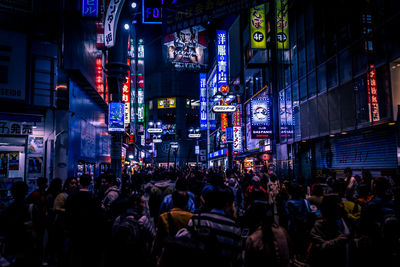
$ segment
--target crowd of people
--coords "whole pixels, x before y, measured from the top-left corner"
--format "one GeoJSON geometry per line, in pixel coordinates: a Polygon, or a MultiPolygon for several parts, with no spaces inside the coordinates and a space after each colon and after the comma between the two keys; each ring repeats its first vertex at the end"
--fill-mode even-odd
{"type": "Polygon", "coordinates": [[[400,181],[397,176],[389,177],[373,177],[369,171],[363,171],[361,176],[353,174],[351,169],[345,169],[345,178],[336,178],[336,173],[327,171],[311,180],[301,179],[293,180],[277,176],[269,168],[264,168],[258,173],[195,168],[180,169],[143,168],[130,175],[125,172],[119,180],[111,170],[94,179],[87,175],[67,178],[63,183],[61,179],[53,179],[48,186],[47,178],[37,178],[37,190],[29,193],[25,182],[15,182],[10,190],[14,201],[0,214],[0,266],[162,266],[357,266],[400,266],[400,181]]]}

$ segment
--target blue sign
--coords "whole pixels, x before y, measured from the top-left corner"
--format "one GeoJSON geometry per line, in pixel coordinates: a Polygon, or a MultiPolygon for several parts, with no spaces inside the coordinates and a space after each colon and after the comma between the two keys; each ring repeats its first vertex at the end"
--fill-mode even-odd
{"type": "Polygon", "coordinates": [[[207,91],[206,80],[207,76],[206,73],[200,73],[200,130],[207,130],[207,91]]]}
{"type": "Polygon", "coordinates": [[[226,42],[227,36],[226,31],[222,30],[217,30],[217,60],[218,72],[217,70],[218,76],[217,78],[218,82],[218,91],[221,86],[227,84],[227,49],[226,42]]]}
{"type": "Polygon", "coordinates": [[[142,23],[145,24],[162,24],[163,10],[163,0],[156,0],[150,1],[152,0],[142,0],[142,23]]]}
{"type": "Polygon", "coordinates": [[[109,108],[108,127],[108,131],[111,132],[123,132],[125,131],[124,118],[124,103],[117,103],[111,102],[113,103],[109,103],[109,108]]]}
{"type": "Polygon", "coordinates": [[[233,142],[233,127],[226,127],[226,140],[229,144],[229,142],[233,142]]]}
{"type": "Polygon", "coordinates": [[[208,157],[209,159],[221,156],[227,155],[228,153],[228,149],[226,148],[219,150],[212,153],[209,153],[209,157],[208,157]]]}
{"type": "Polygon", "coordinates": [[[97,18],[99,14],[99,5],[98,0],[82,0],[82,17],[88,17],[97,18]]]}
{"type": "Polygon", "coordinates": [[[252,99],[250,103],[251,103],[251,112],[250,116],[251,120],[251,136],[253,139],[257,139],[272,138],[272,133],[271,110],[271,102],[269,97],[263,99],[252,99]]]}

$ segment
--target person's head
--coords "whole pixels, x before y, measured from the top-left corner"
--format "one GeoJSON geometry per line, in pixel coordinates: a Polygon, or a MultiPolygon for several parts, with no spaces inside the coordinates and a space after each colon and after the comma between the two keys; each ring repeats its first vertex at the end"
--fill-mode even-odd
{"type": "Polygon", "coordinates": [[[256,187],[260,186],[261,181],[260,177],[256,176],[253,176],[251,180],[252,185],[254,185],[256,187]]]}
{"type": "Polygon", "coordinates": [[[364,198],[365,199],[369,196],[370,192],[370,184],[367,184],[364,183],[360,184],[357,188],[358,194],[360,198],[364,198]]]}
{"type": "Polygon", "coordinates": [[[10,190],[13,198],[16,201],[22,201],[24,200],[26,195],[28,192],[28,187],[25,182],[19,181],[13,183],[10,190]]]}
{"type": "Polygon", "coordinates": [[[185,208],[187,205],[189,197],[187,192],[185,191],[174,191],[172,194],[172,198],[173,206],[174,208],[185,209],[185,208]]]}
{"type": "Polygon", "coordinates": [[[370,181],[372,180],[372,176],[370,171],[368,170],[363,170],[362,173],[362,178],[365,182],[370,181]]]}
{"type": "Polygon", "coordinates": [[[234,200],[234,196],[232,190],[228,187],[223,185],[221,186],[217,186],[210,192],[209,201],[209,206],[212,210],[213,208],[220,209],[224,209],[226,213],[232,208],[232,204],[234,200]]]}
{"type": "Polygon", "coordinates": [[[290,184],[288,189],[288,193],[289,193],[292,199],[300,199],[304,197],[304,191],[302,186],[298,184],[290,184]]]}
{"type": "Polygon", "coordinates": [[[81,175],[79,180],[80,188],[88,188],[91,182],[91,179],[90,175],[86,174],[82,174],[84,175],[81,175]]]}
{"type": "Polygon", "coordinates": [[[320,184],[315,184],[313,188],[312,195],[314,195],[318,197],[323,196],[324,190],[322,185],[320,184]]]}
{"type": "Polygon", "coordinates": [[[39,177],[38,179],[37,177],[37,183],[39,190],[45,190],[48,186],[48,181],[47,179],[43,177],[39,177]]]}
{"type": "Polygon", "coordinates": [[[273,183],[274,182],[277,180],[277,176],[275,174],[271,174],[270,179],[273,183]]]}
{"type": "Polygon", "coordinates": [[[145,202],[144,198],[142,194],[137,192],[133,192],[129,197],[128,202],[128,207],[134,209],[141,211],[143,211],[145,207],[145,202]]]}
{"type": "Polygon", "coordinates": [[[48,192],[55,194],[59,194],[57,193],[61,192],[62,188],[62,180],[60,178],[56,178],[54,179],[50,182],[50,186],[49,187],[48,192]]]}
{"type": "Polygon", "coordinates": [[[67,192],[74,192],[77,188],[78,184],[77,183],[77,179],[74,177],[68,177],[65,181],[63,186],[63,190],[67,192]]]}
{"type": "Polygon", "coordinates": [[[388,180],[384,177],[379,177],[374,180],[374,193],[379,197],[387,197],[389,194],[390,196],[390,184],[388,180]]]}
{"type": "Polygon", "coordinates": [[[350,178],[352,175],[352,169],[348,167],[344,169],[344,173],[347,178],[350,178]]]}
{"type": "Polygon", "coordinates": [[[117,180],[115,175],[111,174],[104,176],[105,181],[104,182],[104,187],[107,188],[108,188],[117,184],[117,180]]]}
{"type": "Polygon", "coordinates": [[[327,194],[329,195],[325,195],[321,203],[320,208],[321,213],[324,219],[332,221],[339,219],[341,215],[342,209],[342,208],[339,196],[336,194],[327,194]]]}
{"type": "Polygon", "coordinates": [[[180,178],[176,180],[175,187],[176,190],[179,191],[188,191],[188,182],[186,178],[182,177],[180,177],[180,178]]]}

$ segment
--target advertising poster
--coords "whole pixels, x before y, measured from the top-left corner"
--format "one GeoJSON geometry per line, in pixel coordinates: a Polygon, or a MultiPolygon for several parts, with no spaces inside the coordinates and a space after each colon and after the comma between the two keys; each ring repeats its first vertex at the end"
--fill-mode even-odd
{"type": "Polygon", "coordinates": [[[110,103],[109,106],[109,118],[108,131],[111,132],[123,132],[125,131],[124,122],[124,103],[110,103]]]}
{"type": "Polygon", "coordinates": [[[207,74],[205,73],[200,73],[200,129],[202,130],[206,130],[207,128],[207,82],[207,74]]]}
{"type": "Polygon", "coordinates": [[[8,152],[0,152],[0,178],[8,177],[7,176],[8,170],[7,172],[8,166],[8,152]]]}
{"type": "Polygon", "coordinates": [[[280,49],[289,49],[289,34],[288,13],[288,0],[277,0],[276,4],[276,8],[277,30],[277,48],[280,49]]]}
{"type": "Polygon", "coordinates": [[[12,171],[18,171],[19,169],[19,152],[9,152],[9,170],[12,171]]]}
{"type": "Polygon", "coordinates": [[[242,106],[243,105],[239,104],[237,105],[236,106],[236,110],[233,114],[233,151],[236,152],[242,152],[243,148],[242,141],[242,129],[241,124],[242,126],[241,113],[242,106]]]}
{"type": "Polygon", "coordinates": [[[266,21],[264,5],[260,5],[258,6],[250,9],[250,40],[251,48],[254,49],[266,49],[266,21]]]}
{"type": "Polygon", "coordinates": [[[158,109],[171,108],[176,108],[176,98],[162,98],[157,100],[157,105],[158,109]]]}
{"type": "Polygon", "coordinates": [[[44,142],[43,137],[29,137],[28,153],[43,153],[44,151],[44,142]]]}
{"type": "Polygon", "coordinates": [[[185,29],[169,34],[164,37],[164,50],[166,54],[167,61],[171,64],[172,68],[178,71],[199,71],[205,68],[205,64],[207,55],[207,50],[206,33],[205,29],[201,26],[196,26],[189,28],[185,29]]]}
{"type": "Polygon", "coordinates": [[[272,127],[271,120],[270,99],[268,98],[264,99],[255,99],[251,100],[251,115],[250,113],[252,132],[252,138],[255,139],[272,138],[272,127]]]}
{"type": "Polygon", "coordinates": [[[31,174],[40,174],[42,173],[42,169],[43,157],[29,157],[29,159],[28,164],[29,164],[28,168],[28,172],[31,174]]]}

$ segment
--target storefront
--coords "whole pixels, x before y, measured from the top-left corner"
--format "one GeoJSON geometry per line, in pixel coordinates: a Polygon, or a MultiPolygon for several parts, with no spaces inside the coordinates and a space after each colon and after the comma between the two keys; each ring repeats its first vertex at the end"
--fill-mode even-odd
{"type": "Polygon", "coordinates": [[[209,163],[209,167],[212,168],[218,168],[225,169],[228,165],[228,149],[226,148],[219,150],[212,153],[209,153],[208,157],[209,163]]]}

